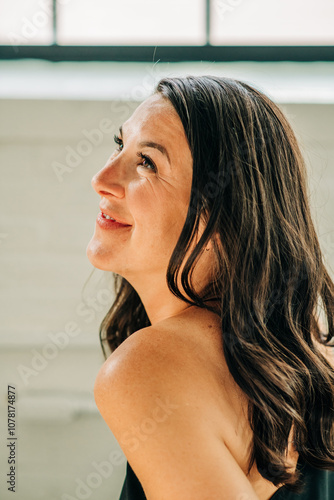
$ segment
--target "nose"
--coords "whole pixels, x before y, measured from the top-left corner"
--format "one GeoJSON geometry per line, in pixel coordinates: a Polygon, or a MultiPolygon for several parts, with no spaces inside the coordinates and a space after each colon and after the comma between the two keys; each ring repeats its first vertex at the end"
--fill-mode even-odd
{"type": "Polygon", "coordinates": [[[112,196],[118,198],[123,198],[125,193],[125,186],[124,179],[122,180],[120,173],[120,165],[117,165],[117,161],[109,160],[105,166],[98,172],[94,175],[91,181],[92,186],[95,191],[101,196],[112,196]]]}

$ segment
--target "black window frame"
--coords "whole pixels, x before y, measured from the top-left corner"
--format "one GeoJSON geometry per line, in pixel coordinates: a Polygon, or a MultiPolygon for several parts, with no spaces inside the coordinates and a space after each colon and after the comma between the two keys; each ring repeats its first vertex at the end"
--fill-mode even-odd
{"type": "Polygon", "coordinates": [[[202,61],[221,62],[244,61],[273,62],[284,61],[307,62],[319,61],[330,62],[334,61],[334,45],[274,45],[270,46],[260,45],[210,45],[210,38],[211,0],[205,0],[205,25],[206,41],[205,45],[162,45],[158,46],[140,45],[135,46],[127,45],[57,45],[57,1],[53,0],[53,17],[52,21],[53,31],[53,43],[49,45],[0,45],[0,60],[31,59],[40,59],[54,62],[69,61],[152,62],[167,62],[202,61]]]}

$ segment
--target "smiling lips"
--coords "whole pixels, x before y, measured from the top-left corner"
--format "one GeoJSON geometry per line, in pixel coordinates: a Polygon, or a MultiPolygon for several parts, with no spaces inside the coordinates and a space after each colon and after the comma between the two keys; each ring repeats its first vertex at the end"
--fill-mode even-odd
{"type": "Polygon", "coordinates": [[[105,214],[102,212],[101,212],[103,217],[107,219],[110,219],[115,221],[115,219],[111,217],[110,216],[105,214]]]}
{"type": "Polygon", "coordinates": [[[126,228],[131,227],[131,225],[118,221],[114,218],[106,213],[101,211],[98,215],[97,220],[98,225],[102,228],[105,229],[111,229],[126,228]]]}

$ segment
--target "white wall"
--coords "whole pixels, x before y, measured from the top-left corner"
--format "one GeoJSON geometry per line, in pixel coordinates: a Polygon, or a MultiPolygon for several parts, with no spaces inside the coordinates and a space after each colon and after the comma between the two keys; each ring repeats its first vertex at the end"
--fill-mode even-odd
{"type": "MultiPolygon", "coordinates": [[[[113,134],[138,104],[134,95],[131,102],[124,99],[101,99],[101,95],[94,97],[43,99],[23,98],[22,82],[20,98],[3,94],[0,103],[0,157],[1,189],[0,240],[1,286],[0,357],[1,377],[0,470],[8,472],[6,441],[6,398],[7,384],[15,385],[17,394],[17,500],[87,498],[95,500],[117,499],[124,478],[125,461],[120,454],[111,472],[111,452],[121,450],[95,407],[92,391],[96,374],[103,361],[98,340],[98,327],[111,299],[110,283],[104,273],[96,270],[83,290],[93,268],[86,258],[85,249],[93,231],[99,200],[90,185],[91,177],[105,162],[113,147],[113,134]],[[80,155],[77,166],[57,177],[54,169],[55,161],[69,166],[66,156],[68,148],[79,149],[86,132],[101,127],[101,120],[110,120],[110,132],[104,132],[86,156],[80,155]],[[90,490],[75,490],[80,481],[90,485],[90,490]],[[105,460],[105,477],[95,467],[105,460]],[[77,332],[64,334],[66,327],[69,332],[75,327],[77,332]]],[[[311,204],[321,243],[328,264],[334,269],[334,145],[333,140],[334,118],[334,103],[291,102],[291,96],[286,92],[286,101],[282,96],[281,103],[301,142],[308,165],[311,204]]],[[[10,498],[2,472],[0,486],[1,498],[10,498]]]]}
{"type": "MultiPolygon", "coordinates": [[[[110,103],[106,102],[2,100],[0,104],[1,124],[0,140],[1,184],[0,248],[1,270],[1,320],[0,325],[1,411],[4,416],[7,384],[15,385],[17,393],[17,417],[18,499],[60,499],[65,492],[79,499],[84,490],[76,492],[77,481],[96,471],[91,462],[109,461],[109,453],[120,448],[96,409],[93,397],[94,380],[103,360],[98,340],[98,326],[112,299],[111,286],[100,271],[95,270],[87,283],[93,269],[86,257],[85,249],[94,229],[99,199],[90,184],[91,177],[105,162],[113,147],[112,132],[104,134],[103,142],[92,150],[73,171],[57,177],[53,168],[55,160],[64,164],[68,146],[76,149],[83,136],[82,129],[91,130],[99,125],[101,118],[113,117],[120,124],[119,117],[111,116],[110,103]]],[[[94,499],[117,498],[123,481],[125,461],[114,467],[114,472],[88,497],[94,499]]],[[[4,440],[7,436],[5,417],[1,421],[1,471],[8,469],[4,440]]],[[[126,114],[131,114],[131,106],[125,105],[126,114]]],[[[1,485],[1,493],[6,489],[1,485]]]]}

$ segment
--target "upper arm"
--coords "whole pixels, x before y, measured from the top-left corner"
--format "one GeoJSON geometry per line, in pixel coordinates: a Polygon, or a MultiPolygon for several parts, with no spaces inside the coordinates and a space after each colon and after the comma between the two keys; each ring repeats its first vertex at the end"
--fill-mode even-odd
{"type": "Polygon", "coordinates": [[[94,392],[97,405],[104,419],[112,431],[143,487],[148,500],[240,500],[257,500],[254,491],[245,475],[227,448],[212,428],[209,409],[202,391],[197,389],[196,372],[174,352],[169,356],[170,349],[157,335],[154,342],[141,342],[138,337],[118,351],[113,360],[107,361],[97,377],[94,392]]]}

